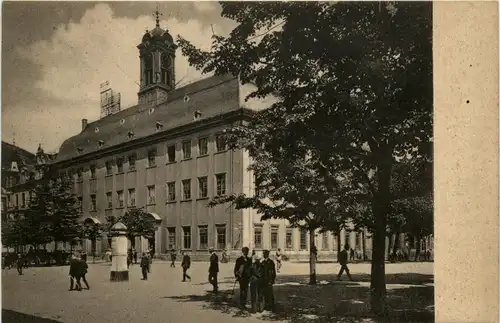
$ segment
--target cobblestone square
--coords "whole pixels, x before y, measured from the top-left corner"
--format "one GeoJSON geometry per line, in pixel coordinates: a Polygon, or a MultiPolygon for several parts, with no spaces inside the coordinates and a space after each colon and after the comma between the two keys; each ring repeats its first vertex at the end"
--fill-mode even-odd
{"type": "MultiPolygon", "coordinates": [[[[177,262],[177,268],[170,268],[168,262],[153,262],[152,270],[148,281],[142,281],[139,266],[134,264],[130,270],[130,281],[121,283],[109,282],[110,265],[105,263],[89,264],[88,280],[91,288],[80,292],[69,291],[68,267],[51,267],[29,268],[24,271],[24,275],[19,276],[15,270],[4,270],[2,274],[2,294],[3,322],[179,322],[246,322],[274,321],[311,322],[368,322],[372,320],[366,316],[368,306],[370,264],[350,264],[355,283],[347,282],[345,276],[341,282],[334,281],[339,265],[331,263],[322,263],[317,266],[318,286],[308,286],[308,263],[285,263],[274,287],[277,304],[277,314],[251,314],[236,309],[236,300],[239,292],[237,286],[232,296],[234,280],[232,273],[234,263],[220,264],[219,280],[221,292],[216,297],[207,291],[212,290],[208,282],[208,263],[194,262],[190,271],[192,282],[182,283],[182,270],[177,262]]],[[[388,299],[395,313],[403,312],[407,315],[417,315],[413,321],[430,321],[433,316],[433,302],[434,292],[432,263],[386,264],[388,299]]]]}

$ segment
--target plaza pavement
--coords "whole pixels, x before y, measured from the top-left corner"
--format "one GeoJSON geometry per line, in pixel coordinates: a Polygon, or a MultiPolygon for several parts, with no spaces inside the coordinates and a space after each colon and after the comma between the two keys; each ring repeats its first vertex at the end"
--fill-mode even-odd
{"type": "MultiPolygon", "coordinates": [[[[286,322],[374,322],[369,313],[369,264],[350,264],[355,283],[347,282],[345,275],[342,282],[335,282],[335,274],[340,266],[332,263],[317,264],[318,286],[307,285],[309,279],[307,263],[285,263],[274,287],[277,304],[277,313],[252,314],[236,309],[238,289],[231,295],[234,281],[232,273],[234,263],[220,264],[219,282],[221,292],[216,296],[206,292],[212,289],[208,282],[208,263],[194,262],[190,271],[192,282],[182,283],[182,271],[178,261],[175,268],[170,268],[168,262],[154,261],[148,281],[142,281],[139,265],[131,265],[129,282],[109,282],[110,265],[105,263],[89,264],[89,272],[87,276],[91,289],[80,292],[69,291],[68,266],[28,268],[22,276],[18,275],[15,269],[2,271],[2,296],[3,322],[48,322],[76,322],[114,322],[125,323],[132,322],[165,323],[218,322],[259,322],[263,321],[286,322]]],[[[388,298],[392,316],[383,322],[432,322],[434,308],[433,263],[399,263],[386,265],[388,298]]]]}

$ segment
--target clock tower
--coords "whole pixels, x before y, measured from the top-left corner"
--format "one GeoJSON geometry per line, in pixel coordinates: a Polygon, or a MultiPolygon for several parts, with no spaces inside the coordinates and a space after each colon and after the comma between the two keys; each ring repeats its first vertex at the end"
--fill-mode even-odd
{"type": "Polygon", "coordinates": [[[168,31],[160,28],[159,21],[160,14],[157,9],[154,14],[156,17],[156,25],[154,29],[145,33],[140,44],[138,45],[140,61],[140,89],[138,93],[138,104],[158,104],[167,100],[167,93],[175,88],[175,51],[177,47],[174,42],[172,37],[168,31]]]}

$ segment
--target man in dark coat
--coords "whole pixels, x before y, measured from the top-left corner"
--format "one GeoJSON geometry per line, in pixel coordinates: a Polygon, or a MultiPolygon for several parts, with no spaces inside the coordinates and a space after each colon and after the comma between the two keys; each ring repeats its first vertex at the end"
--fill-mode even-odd
{"type": "Polygon", "coordinates": [[[219,270],[219,260],[217,254],[215,253],[213,248],[209,248],[210,256],[209,276],[209,280],[210,284],[212,284],[213,288],[213,292],[216,293],[218,292],[218,283],[217,278],[219,270]]]}
{"type": "Polygon", "coordinates": [[[342,250],[339,254],[338,261],[341,266],[341,268],[338,274],[337,279],[339,282],[341,277],[341,275],[343,274],[344,270],[351,281],[353,280],[350,274],[349,270],[347,266],[348,260],[348,254],[349,246],[347,245],[345,245],[344,250],[342,250]]]}
{"type": "Polygon", "coordinates": [[[69,291],[75,290],[80,291],[82,290],[81,282],[80,282],[83,270],[82,261],[75,256],[77,255],[72,255],[70,261],[70,267],[69,271],[70,281],[70,287],[69,291]],[[76,287],[75,285],[76,282],[76,287]]]}
{"type": "Polygon", "coordinates": [[[147,280],[148,278],[148,269],[150,265],[150,261],[148,256],[147,253],[143,252],[141,259],[140,265],[143,277],[142,280],[147,280]]]}
{"type": "Polygon", "coordinates": [[[186,278],[190,280],[191,280],[191,277],[187,274],[187,270],[190,268],[191,262],[190,256],[188,255],[186,251],[184,251],[183,253],[182,251],[183,257],[181,265],[181,266],[183,270],[183,278],[182,282],[186,282],[186,278]]]}
{"type": "Polygon", "coordinates": [[[134,264],[137,264],[138,255],[137,252],[135,248],[133,248],[133,256],[134,264]]]}
{"type": "Polygon", "coordinates": [[[276,269],[274,261],[269,258],[269,250],[264,250],[263,255],[264,259],[261,264],[262,275],[260,288],[262,292],[264,303],[264,310],[274,311],[274,301],[273,286],[275,282],[276,276],[276,269]]]}
{"type": "Polygon", "coordinates": [[[240,308],[245,308],[246,303],[248,295],[248,289],[250,278],[250,273],[252,262],[252,258],[248,257],[249,249],[248,247],[242,247],[242,255],[236,261],[234,269],[234,273],[235,277],[239,283],[240,289],[240,308]]]}
{"type": "Polygon", "coordinates": [[[19,275],[23,275],[23,269],[25,261],[25,256],[24,258],[23,254],[19,253],[17,256],[17,260],[16,264],[17,270],[19,275]]]}
{"type": "Polygon", "coordinates": [[[175,268],[176,255],[177,257],[175,249],[172,248],[170,255],[171,257],[171,262],[170,266],[171,268],[175,268]]]}

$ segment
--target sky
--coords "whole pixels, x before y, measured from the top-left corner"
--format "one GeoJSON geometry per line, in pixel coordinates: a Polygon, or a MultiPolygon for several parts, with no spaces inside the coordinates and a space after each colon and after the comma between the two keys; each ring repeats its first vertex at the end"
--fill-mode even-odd
{"type": "MultiPolygon", "coordinates": [[[[153,13],[157,2],[3,2],[2,13],[2,140],[11,143],[15,140],[15,144],[34,153],[40,143],[46,152],[57,152],[61,143],[81,131],[81,119],[87,118],[90,122],[99,118],[100,110],[99,88],[101,83],[107,80],[112,88],[121,93],[122,109],[137,104],[137,97],[139,77],[139,63],[137,46],[146,30],[154,28],[155,24],[153,13]]],[[[178,34],[205,50],[210,48],[212,31],[219,35],[227,35],[234,26],[234,22],[220,16],[221,8],[217,2],[158,2],[161,14],[160,26],[169,30],[175,39],[178,34]]],[[[188,64],[187,60],[178,50],[176,58],[176,80],[183,79],[181,86],[205,77],[188,64]]]]}

